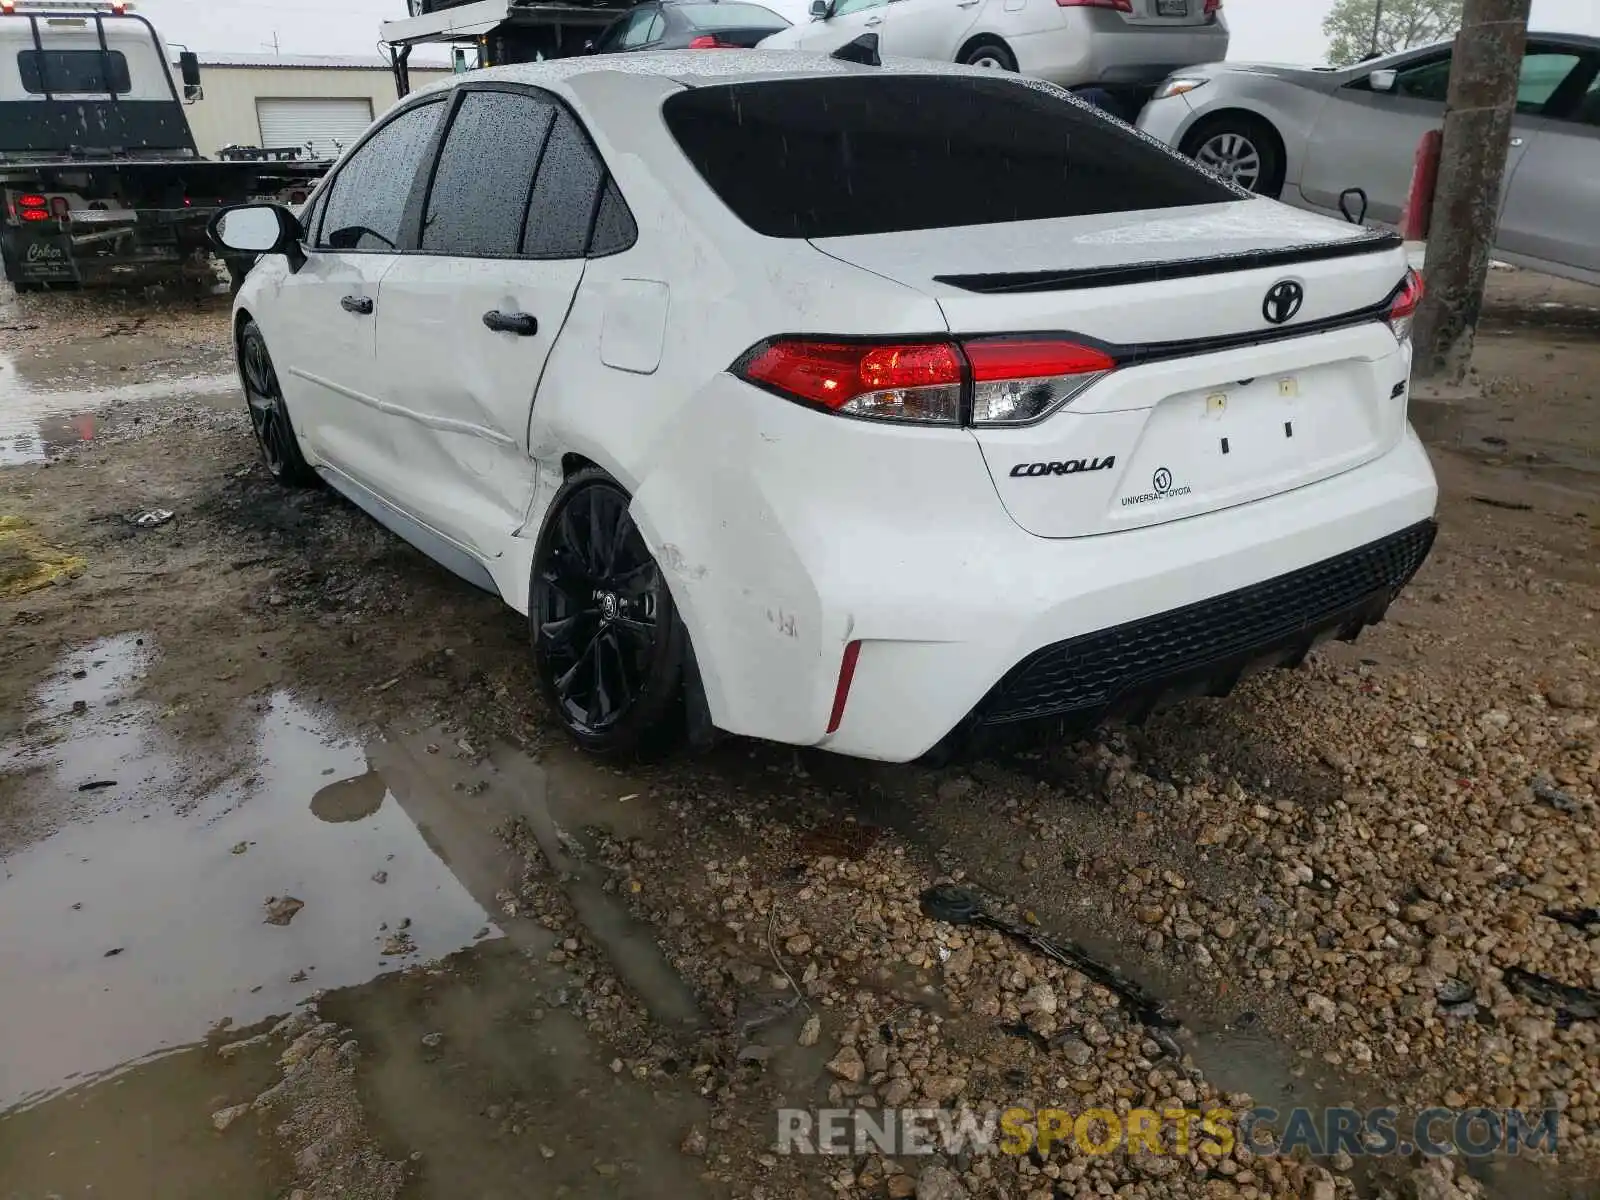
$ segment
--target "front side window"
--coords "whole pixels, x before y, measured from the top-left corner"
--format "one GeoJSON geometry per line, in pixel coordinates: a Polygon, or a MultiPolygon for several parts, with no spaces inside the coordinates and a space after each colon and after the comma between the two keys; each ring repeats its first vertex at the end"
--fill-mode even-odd
{"type": "Polygon", "coordinates": [[[1448,56],[1400,71],[1396,78],[1395,92],[1406,97],[1440,103],[1447,102],[1451,61],[1448,56]]]}
{"type": "Polygon", "coordinates": [[[823,238],[1181,207],[1239,200],[1240,193],[1188,161],[1049,87],[995,77],[927,75],[844,75],[693,88],[671,96],[662,107],[666,123],[684,154],[733,213],[759,234],[783,238],[823,238]]]}
{"type": "Polygon", "coordinates": [[[444,105],[439,100],[410,109],[396,117],[365,142],[340,171],[329,190],[318,246],[325,249],[376,251],[394,250],[398,244],[407,201],[444,105]]]}
{"type": "Polygon", "coordinates": [[[470,257],[514,256],[519,253],[533,180],[557,107],[552,103],[527,94],[472,90],[464,95],[443,145],[430,192],[421,235],[422,251],[470,257]]]}
{"type": "Polygon", "coordinates": [[[84,94],[123,95],[132,89],[126,57],[120,51],[80,50],[45,50],[29,49],[18,52],[17,59],[23,90],[30,94],[84,94]]]}

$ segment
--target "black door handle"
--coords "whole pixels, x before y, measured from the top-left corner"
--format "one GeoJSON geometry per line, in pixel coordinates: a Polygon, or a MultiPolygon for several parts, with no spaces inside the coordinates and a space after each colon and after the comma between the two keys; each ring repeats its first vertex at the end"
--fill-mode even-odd
{"type": "Polygon", "coordinates": [[[525,313],[506,313],[496,309],[485,313],[482,318],[484,325],[492,331],[512,333],[523,337],[534,336],[538,333],[538,321],[533,315],[525,313]]]}
{"type": "Polygon", "coordinates": [[[374,310],[374,302],[370,297],[346,296],[341,299],[341,306],[350,313],[362,315],[370,315],[374,310]]]}

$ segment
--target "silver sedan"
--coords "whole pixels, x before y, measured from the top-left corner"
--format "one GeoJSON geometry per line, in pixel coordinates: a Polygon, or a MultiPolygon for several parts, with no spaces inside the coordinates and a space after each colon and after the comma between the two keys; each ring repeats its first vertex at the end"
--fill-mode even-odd
{"type": "MultiPolygon", "coordinates": [[[[1249,189],[1306,208],[1336,214],[1343,192],[1359,186],[1369,195],[1369,219],[1391,225],[1399,223],[1411,182],[1416,148],[1423,134],[1443,123],[1453,45],[1442,43],[1338,69],[1219,62],[1188,68],[1167,79],[1138,119],[1139,128],[1249,189]]],[[[1532,34],[1529,39],[1502,199],[1496,256],[1512,263],[1600,285],[1600,67],[1600,38],[1563,34],[1532,34]]]]}

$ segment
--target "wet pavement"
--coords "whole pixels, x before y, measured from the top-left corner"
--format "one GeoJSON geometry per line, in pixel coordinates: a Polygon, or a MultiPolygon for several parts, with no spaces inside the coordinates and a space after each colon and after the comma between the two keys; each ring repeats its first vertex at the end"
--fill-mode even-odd
{"type": "Polygon", "coordinates": [[[32,825],[71,823],[7,854],[0,890],[0,1010],[9,1016],[0,1026],[0,1109],[37,1103],[64,1088],[106,1077],[159,1053],[200,1042],[222,1022],[244,1027],[292,1009],[316,990],[352,986],[417,959],[432,960],[496,934],[484,909],[466,892],[369,767],[360,745],[334,736],[318,717],[285,694],[266,699],[248,731],[249,756],[230,777],[190,801],[179,781],[193,772],[162,739],[158,714],[130,699],[152,647],[127,634],[73,654],[38,694],[30,742],[46,741],[40,750],[0,749],[0,770],[28,772],[32,825]],[[284,924],[268,922],[272,901],[283,897],[304,904],[284,924]]]}

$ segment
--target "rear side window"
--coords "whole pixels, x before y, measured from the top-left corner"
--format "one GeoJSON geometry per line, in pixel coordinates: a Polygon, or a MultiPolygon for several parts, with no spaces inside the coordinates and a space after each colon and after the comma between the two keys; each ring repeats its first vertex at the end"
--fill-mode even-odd
{"type": "Polygon", "coordinates": [[[125,94],[132,89],[126,57],[119,51],[81,50],[30,50],[19,51],[17,58],[23,89],[30,94],[125,94]]]}
{"type": "Polygon", "coordinates": [[[535,172],[556,111],[554,104],[527,94],[473,90],[465,94],[449,129],[432,183],[421,236],[423,251],[460,256],[513,256],[519,253],[535,172]]]}
{"type": "Polygon", "coordinates": [[[1241,194],[1186,161],[1056,92],[1003,78],[881,75],[780,80],[690,89],[668,98],[663,109],[666,123],[683,151],[709,185],[745,224],[767,237],[825,238],[1198,205],[1238,199],[1241,194]]]}
{"type": "Polygon", "coordinates": [[[328,191],[319,247],[338,250],[394,251],[398,243],[406,205],[444,105],[437,101],[415,107],[397,116],[365,142],[342,167],[328,191]]]}
{"type": "Polygon", "coordinates": [[[676,13],[694,28],[787,27],[791,22],[768,9],[752,4],[729,0],[730,2],[677,4],[676,13]]]}
{"type": "Polygon", "coordinates": [[[526,256],[541,258],[584,257],[603,192],[606,173],[597,153],[574,117],[563,109],[556,118],[544,150],[527,215],[522,251],[526,256]]]}

